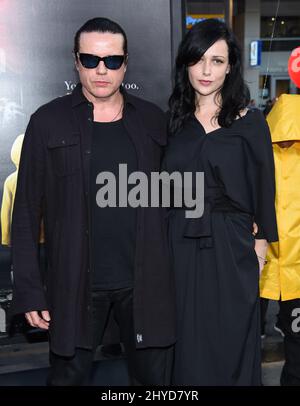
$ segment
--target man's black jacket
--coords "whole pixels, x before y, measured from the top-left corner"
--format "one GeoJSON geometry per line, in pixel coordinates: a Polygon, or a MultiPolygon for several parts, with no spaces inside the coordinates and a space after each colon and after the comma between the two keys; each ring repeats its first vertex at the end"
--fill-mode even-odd
{"type": "MultiPolygon", "coordinates": [[[[51,350],[60,355],[73,355],[75,346],[92,348],[92,322],[89,206],[89,174],[93,120],[93,106],[83,95],[80,84],[72,94],[56,99],[41,107],[32,115],[25,135],[21,157],[13,215],[12,234],[12,244],[14,279],[13,313],[48,309],[52,318],[49,329],[51,350]],[[38,243],[41,217],[44,221],[46,248],[48,264],[44,283],[41,278],[38,261],[38,243]]],[[[137,348],[168,346],[174,342],[174,285],[170,267],[164,212],[161,208],[137,208],[137,236],[134,278],[134,317],[136,344],[137,348]]],[[[136,148],[139,170],[149,175],[153,171],[159,171],[160,166],[162,146],[166,144],[166,126],[164,114],[156,105],[124,93],[125,102],[124,113],[124,124],[136,148]]]]}

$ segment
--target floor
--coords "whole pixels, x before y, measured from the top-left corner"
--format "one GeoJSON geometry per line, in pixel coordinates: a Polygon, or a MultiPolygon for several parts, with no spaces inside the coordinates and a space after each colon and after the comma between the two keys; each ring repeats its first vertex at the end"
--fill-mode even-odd
{"type": "MultiPolygon", "coordinates": [[[[0,386],[44,386],[46,379],[48,368],[48,342],[36,342],[26,343],[7,340],[6,344],[0,346],[0,386]]],[[[266,337],[262,341],[262,356],[263,386],[279,386],[280,373],[283,365],[284,356],[283,349],[283,340],[280,334],[273,329],[277,310],[277,302],[270,302],[267,316],[266,333],[266,337]]],[[[96,357],[89,386],[127,386],[129,382],[125,359],[121,356],[113,356],[108,353],[105,354],[100,347],[96,357]]]]}

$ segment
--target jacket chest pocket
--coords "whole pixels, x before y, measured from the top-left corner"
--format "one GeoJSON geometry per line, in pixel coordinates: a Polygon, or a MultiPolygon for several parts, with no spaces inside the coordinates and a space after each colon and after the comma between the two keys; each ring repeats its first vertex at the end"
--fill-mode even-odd
{"type": "Polygon", "coordinates": [[[55,139],[49,140],[48,145],[47,145],[50,152],[52,162],[54,171],[56,175],[61,176],[68,176],[74,174],[80,170],[80,162],[81,158],[80,155],[80,151],[79,136],[73,136],[73,138],[69,138],[63,137],[55,139]]]}

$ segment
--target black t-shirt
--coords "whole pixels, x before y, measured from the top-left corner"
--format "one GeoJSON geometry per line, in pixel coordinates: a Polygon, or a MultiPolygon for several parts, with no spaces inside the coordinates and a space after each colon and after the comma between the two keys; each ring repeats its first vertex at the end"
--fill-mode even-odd
{"type": "Polygon", "coordinates": [[[119,207],[119,164],[127,164],[128,176],[137,169],[137,160],[135,148],[125,128],[122,120],[106,123],[94,122],[90,173],[91,185],[90,191],[91,223],[91,234],[93,281],[93,287],[97,289],[116,289],[133,286],[134,265],[136,238],[136,209],[129,207],[119,207]],[[116,207],[99,207],[96,200],[97,193],[104,185],[96,183],[97,174],[104,171],[108,171],[115,175],[116,183],[116,207]]]}

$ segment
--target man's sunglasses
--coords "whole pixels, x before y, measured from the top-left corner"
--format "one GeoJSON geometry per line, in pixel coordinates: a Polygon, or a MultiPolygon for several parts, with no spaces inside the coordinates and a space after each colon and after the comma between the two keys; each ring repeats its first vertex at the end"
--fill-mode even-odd
{"type": "Polygon", "coordinates": [[[95,55],[84,53],[78,53],[78,56],[81,63],[85,68],[89,69],[93,69],[97,67],[99,65],[100,61],[103,61],[105,66],[107,69],[116,70],[120,68],[124,62],[127,57],[127,55],[115,55],[103,57],[100,57],[95,55]]]}

